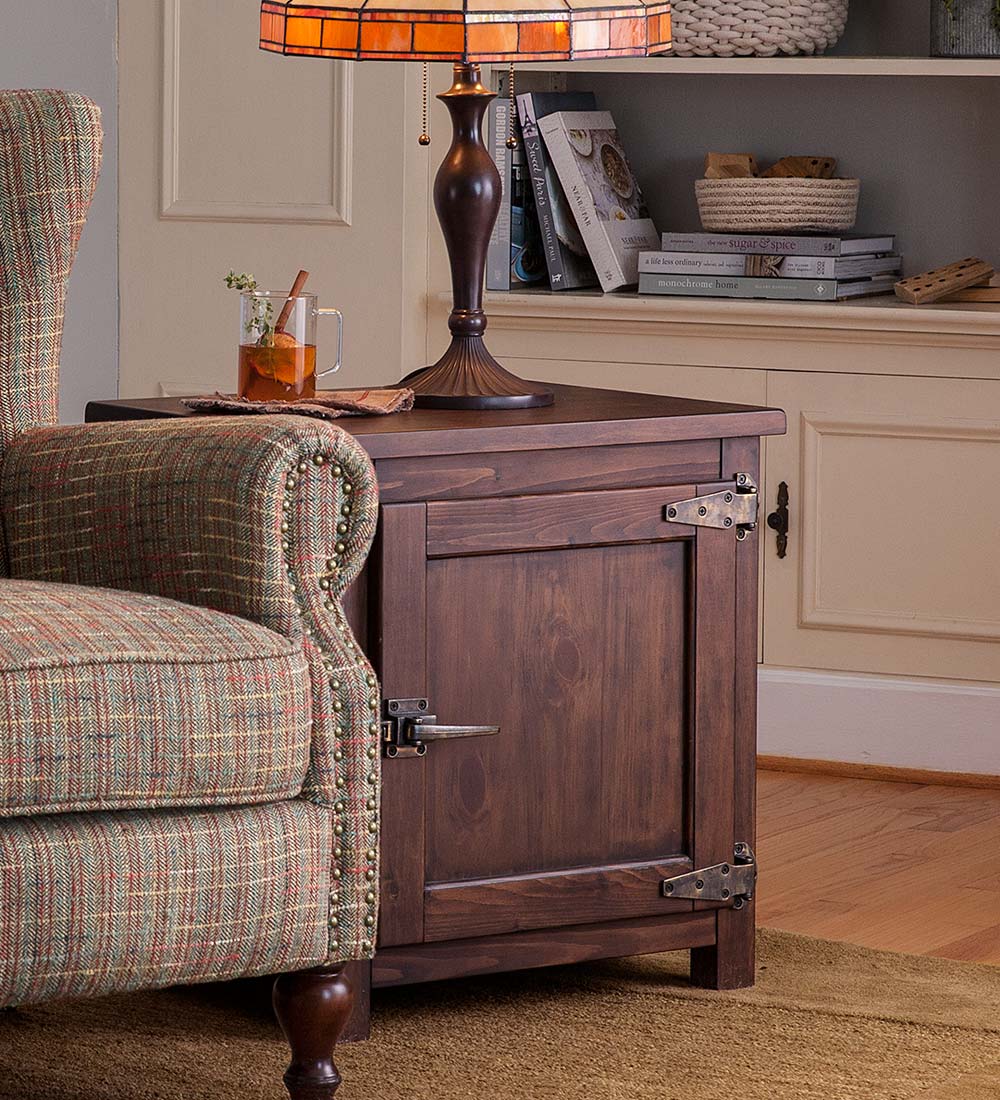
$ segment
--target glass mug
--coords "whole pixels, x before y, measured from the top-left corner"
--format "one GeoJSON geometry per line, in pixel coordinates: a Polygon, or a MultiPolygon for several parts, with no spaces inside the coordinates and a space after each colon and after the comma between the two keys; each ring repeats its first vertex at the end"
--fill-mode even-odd
{"type": "Polygon", "coordinates": [[[315,397],[317,379],[336,372],[341,368],[343,339],[343,318],[339,310],[318,307],[316,295],[302,294],[290,299],[286,292],[243,291],[240,296],[239,397],[253,401],[291,400],[315,397]],[[335,315],[338,324],[337,357],[334,367],[316,374],[316,334],[318,318],[335,315]]]}

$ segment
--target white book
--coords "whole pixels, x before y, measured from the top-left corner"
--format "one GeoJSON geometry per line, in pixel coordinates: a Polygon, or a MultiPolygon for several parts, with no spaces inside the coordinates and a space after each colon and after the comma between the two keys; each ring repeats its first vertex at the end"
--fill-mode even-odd
{"type": "Polygon", "coordinates": [[[646,208],[639,186],[630,167],[610,113],[597,111],[577,112],[568,111],[550,114],[538,120],[538,125],[604,292],[638,283],[638,253],[658,248],[659,236],[646,208]]]}

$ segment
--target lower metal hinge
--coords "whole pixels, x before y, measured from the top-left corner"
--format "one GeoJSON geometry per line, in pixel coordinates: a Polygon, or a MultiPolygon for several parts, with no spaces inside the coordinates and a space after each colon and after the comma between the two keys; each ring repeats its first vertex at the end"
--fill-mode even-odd
{"type": "Polygon", "coordinates": [[[664,897],[724,902],[739,910],[753,897],[757,878],[757,866],[754,854],[749,845],[739,842],[734,845],[733,863],[721,863],[662,881],[661,892],[664,897]]]}
{"type": "Polygon", "coordinates": [[[734,529],[737,539],[741,541],[756,527],[758,519],[758,488],[752,477],[746,473],[737,473],[733,488],[702,496],[675,502],[664,507],[665,522],[723,529],[734,529]]]}

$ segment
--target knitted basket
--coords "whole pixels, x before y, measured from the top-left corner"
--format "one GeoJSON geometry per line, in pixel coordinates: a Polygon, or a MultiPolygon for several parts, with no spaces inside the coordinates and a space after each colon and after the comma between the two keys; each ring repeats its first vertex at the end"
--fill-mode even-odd
{"type": "Polygon", "coordinates": [[[849,0],[672,0],[673,53],[678,56],[766,56],[822,53],[838,41],[845,29],[849,0]]]}
{"type": "Polygon", "coordinates": [[[852,229],[856,221],[861,182],[857,179],[735,178],[696,181],[696,193],[703,229],[710,232],[729,232],[764,233],[810,231],[844,231],[852,229]]]}

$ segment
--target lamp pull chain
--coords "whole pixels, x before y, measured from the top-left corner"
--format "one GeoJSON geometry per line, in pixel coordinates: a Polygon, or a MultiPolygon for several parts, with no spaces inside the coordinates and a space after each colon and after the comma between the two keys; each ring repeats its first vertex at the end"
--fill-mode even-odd
{"type": "Polygon", "coordinates": [[[517,142],[515,127],[516,102],[515,95],[515,73],[513,60],[509,63],[508,84],[508,97],[509,101],[508,118],[508,135],[506,141],[507,147],[512,150],[516,148],[517,142]]]}
{"type": "Polygon", "coordinates": [[[422,68],[422,129],[418,141],[421,146],[429,146],[431,142],[429,131],[428,98],[428,64],[424,62],[422,68]]]}

